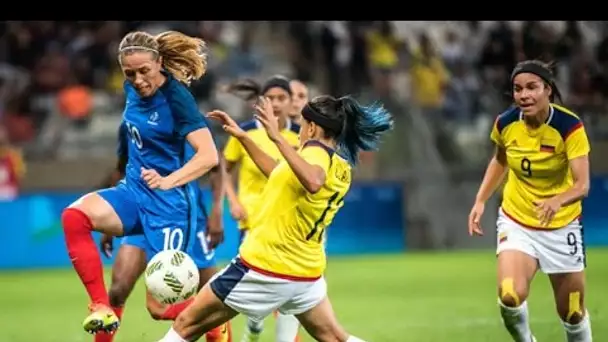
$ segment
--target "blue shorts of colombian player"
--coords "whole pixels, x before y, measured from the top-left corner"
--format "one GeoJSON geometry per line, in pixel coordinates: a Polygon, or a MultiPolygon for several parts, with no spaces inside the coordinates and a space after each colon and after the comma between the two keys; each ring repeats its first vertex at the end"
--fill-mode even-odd
{"type": "Polygon", "coordinates": [[[143,197],[137,194],[137,187],[128,186],[124,180],[115,187],[99,191],[98,194],[113,207],[123,224],[124,236],[121,240],[121,244],[131,245],[142,249],[146,254],[147,262],[156,254],[161,251],[170,249],[181,250],[191,256],[199,269],[203,269],[215,266],[216,261],[213,250],[209,250],[207,243],[205,231],[207,221],[199,189],[190,191],[198,193],[190,196],[183,193],[188,190],[178,189],[171,189],[176,191],[176,201],[171,201],[173,205],[166,206],[162,205],[154,205],[155,200],[143,205],[136,199],[143,197]],[[184,197],[190,197],[193,203],[178,204],[189,201],[183,201],[184,197]]]}

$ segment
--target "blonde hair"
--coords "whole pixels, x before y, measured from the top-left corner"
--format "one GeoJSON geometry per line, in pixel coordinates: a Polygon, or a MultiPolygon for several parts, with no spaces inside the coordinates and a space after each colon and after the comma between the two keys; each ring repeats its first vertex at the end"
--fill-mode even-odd
{"type": "Polygon", "coordinates": [[[192,80],[198,80],[205,74],[207,66],[207,61],[206,44],[202,39],[189,36],[177,31],[167,31],[154,36],[146,32],[138,31],[127,33],[118,46],[119,62],[123,56],[138,52],[146,51],[151,52],[157,57],[162,57],[162,67],[173,75],[178,80],[189,85],[192,80]]]}

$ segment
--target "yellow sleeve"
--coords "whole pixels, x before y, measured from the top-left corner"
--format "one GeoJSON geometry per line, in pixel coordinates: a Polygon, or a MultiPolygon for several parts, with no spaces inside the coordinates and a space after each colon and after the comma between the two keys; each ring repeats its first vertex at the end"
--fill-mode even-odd
{"type": "Polygon", "coordinates": [[[303,159],[307,162],[312,165],[316,165],[322,168],[326,173],[328,170],[331,162],[329,153],[321,147],[317,146],[308,146],[310,147],[305,147],[301,150],[300,154],[303,159]]]}
{"type": "Polygon", "coordinates": [[[237,139],[232,136],[230,136],[224,148],[223,154],[226,161],[233,163],[240,161],[243,156],[243,148],[241,144],[237,139]]]}
{"type": "Polygon", "coordinates": [[[490,136],[491,141],[498,146],[503,147],[504,147],[501,134],[498,130],[498,119],[497,117],[492,127],[491,133],[490,136]]]}
{"type": "Polygon", "coordinates": [[[565,142],[566,152],[568,160],[574,159],[578,157],[588,155],[590,151],[590,145],[583,125],[580,123],[578,127],[573,130],[566,138],[565,142]]]}

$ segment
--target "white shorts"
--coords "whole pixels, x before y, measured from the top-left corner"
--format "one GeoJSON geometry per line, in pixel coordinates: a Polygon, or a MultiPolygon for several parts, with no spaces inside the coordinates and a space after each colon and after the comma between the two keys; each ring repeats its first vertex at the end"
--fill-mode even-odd
{"type": "Polygon", "coordinates": [[[565,227],[553,230],[538,230],[526,228],[521,225],[510,218],[500,208],[497,223],[497,255],[501,252],[507,250],[517,250],[529,255],[538,260],[539,266],[541,271],[546,274],[567,273],[572,273],[579,272],[585,269],[586,263],[586,255],[583,240],[583,228],[579,220],[575,220],[565,227]]]}
{"type": "Polygon", "coordinates": [[[295,315],[303,313],[315,307],[327,296],[327,285],[323,277],[313,281],[294,281],[262,274],[247,267],[237,255],[229,265],[215,275],[210,281],[210,287],[215,294],[222,302],[236,311],[247,316],[253,320],[260,321],[276,310],[285,315],[295,315]]]}

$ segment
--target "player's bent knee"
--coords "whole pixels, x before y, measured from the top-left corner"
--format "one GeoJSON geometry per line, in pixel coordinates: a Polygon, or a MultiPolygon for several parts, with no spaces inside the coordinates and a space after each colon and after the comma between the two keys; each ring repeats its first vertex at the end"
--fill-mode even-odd
{"type": "Polygon", "coordinates": [[[61,220],[64,231],[67,234],[74,233],[78,233],[84,230],[90,230],[92,227],[91,220],[87,214],[83,211],[78,208],[69,207],[64,209],[61,216],[61,220]]]}
{"type": "Polygon", "coordinates": [[[585,311],[581,299],[581,294],[578,290],[573,292],[569,293],[569,298],[568,302],[567,311],[559,313],[563,321],[570,324],[578,324],[583,320],[585,311]]]}
{"type": "Polygon", "coordinates": [[[499,288],[499,298],[501,302],[504,306],[511,307],[517,307],[521,305],[527,298],[528,293],[525,289],[520,287],[516,287],[515,282],[513,278],[506,278],[501,281],[499,288]]]}

